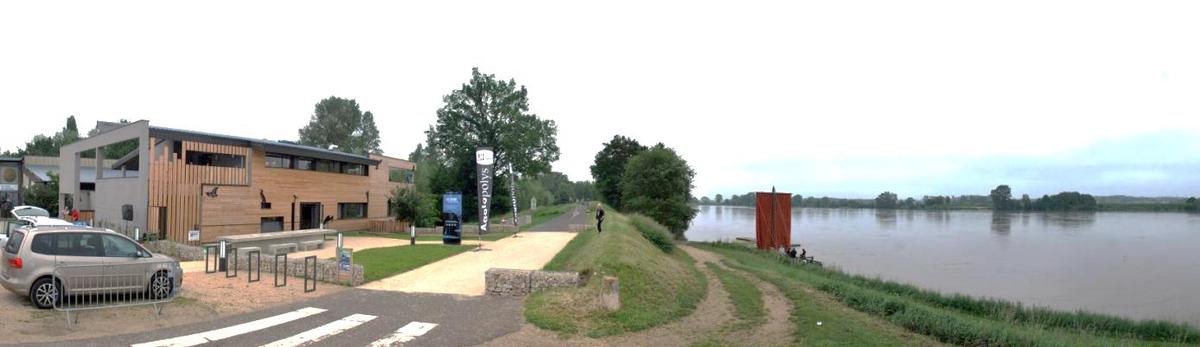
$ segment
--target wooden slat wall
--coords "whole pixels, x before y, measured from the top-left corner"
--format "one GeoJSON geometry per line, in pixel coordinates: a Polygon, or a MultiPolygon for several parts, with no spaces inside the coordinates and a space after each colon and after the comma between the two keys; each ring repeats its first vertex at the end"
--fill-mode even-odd
{"type": "MultiPolygon", "coordinates": [[[[250,148],[188,141],[183,142],[181,158],[176,159],[171,152],[172,147],[170,139],[157,145],[159,139],[151,138],[151,146],[149,206],[167,209],[167,238],[176,241],[186,241],[187,231],[200,225],[200,200],[202,185],[220,185],[245,186],[249,184],[250,148]],[[247,160],[243,168],[231,168],[187,165],[185,160],[187,153],[192,151],[241,155],[247,160]]],[[[148,217],[148,225],[152,230],[158,228],[157,213],[148,217]]]]}

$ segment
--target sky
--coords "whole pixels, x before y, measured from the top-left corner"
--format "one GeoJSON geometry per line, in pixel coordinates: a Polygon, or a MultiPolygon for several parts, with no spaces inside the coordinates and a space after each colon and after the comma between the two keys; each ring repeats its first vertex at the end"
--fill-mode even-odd
{"type": "Polygon", "coordinates": [[[985,194],[999,184],[1010,184],[1015,194],[1041,195],[1074,190],[1103,195],[1200,196],[1200,2],[1190,1],[610,1],[597,3],[480,1],[394,2],[68,2],[4,2],[0,12],[0,150],[13,150],[35,135],[61,130],[65,116],[76,115],[81,128],[90,129],[97,120],[146,119],[153,125],[276,140],[295,140],[320,99],[332,96],[352,98],[375,115],[385,154],[405,158],[422,140],[445,96],[468,80],[472,66],[528,87],[532,113],[557,122],[561,159],[552,166],[575,180],[591,180],[589,167],[603,143],[620,133],[646,144],[663,143],[676,150],[694,168],[696,197],[777,189],[809,196],[872,197],[887,189],[903,197],[940,194],[985,194]]]}

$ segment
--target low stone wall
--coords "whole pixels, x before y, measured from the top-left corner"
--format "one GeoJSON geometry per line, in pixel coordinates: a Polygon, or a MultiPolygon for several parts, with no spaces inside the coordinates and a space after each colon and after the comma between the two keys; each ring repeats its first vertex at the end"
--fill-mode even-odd
{"type": "Polygon", "coordinates": [[[488,296],[523,296],[543,289],[578,286],[582,281],[580,274],[576,272],[570,272],[535,270],[528,270],[493,268],[485,272],[485,291],[488,296]]]}
{"type": "Polygon", "coordinates": [[[187,245],[165,240],[145,242],[143,246],[152,252],[167,255],[179,261],[193,261],[204,260],[204,250],[200,247],[187,245]]]}
{"type": "MultiPolygon", "coordinates": [[[[360,264],[352,264],[351,271],[340,271],[336,260],[328,259],[316,259],[316,277],[318,281],[353,286],[360,286],[364,281],[363,273],[365,268],[360,264]]],[[[294,277],[288,281],[303,280],[305,263],[303,258],[288,257],[286,273],[294,277]]],[[[273,281],[273,268],[275,257],[264,253],[260,256],[261,261],[259,265],[264,281],[273,281]]],[[[250,259],[244,253],[239,255],[236,266],[240,271],[247,271],[251,269],[250,259]]],[[[283,271],[283,263],[277,266],[283,271]]],[[[234,260],[230,257],[231,265],[234,260]]],[[[243,273],[238,276],[245,276],[243,273]]]]}

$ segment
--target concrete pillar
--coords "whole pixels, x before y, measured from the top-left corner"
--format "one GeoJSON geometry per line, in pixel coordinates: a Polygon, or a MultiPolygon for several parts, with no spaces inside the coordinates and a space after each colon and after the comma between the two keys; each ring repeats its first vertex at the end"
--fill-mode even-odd
{"type": "Polygon", "coordinates": [[[603,285],[601,291],[601,302],[604,308],[609,311],[615,311],[620,309],[619,292],[619,281],[617,277],[607,276],[603,280],[603,285]]]}

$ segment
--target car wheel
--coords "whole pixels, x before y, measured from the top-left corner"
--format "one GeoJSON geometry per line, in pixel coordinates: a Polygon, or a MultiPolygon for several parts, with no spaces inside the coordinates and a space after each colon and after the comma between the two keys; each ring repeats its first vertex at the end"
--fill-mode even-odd
{"type": "Polygon", "coordinates": [[[35,282],[30,292],[30,299],[33,304],[40,309],[47,309],[52,308],[58,303],[62,296],[62,292],[59,285],[50,278],[42,278],[35,282]]]}
{"type": "Polygon", "coordinates": [[[153,276],[149,285],[149,294],[152,299],[159,300],[170,297],[173,290],[173,281],[171,277],[165,273],[160,272],[153,276]]]}

